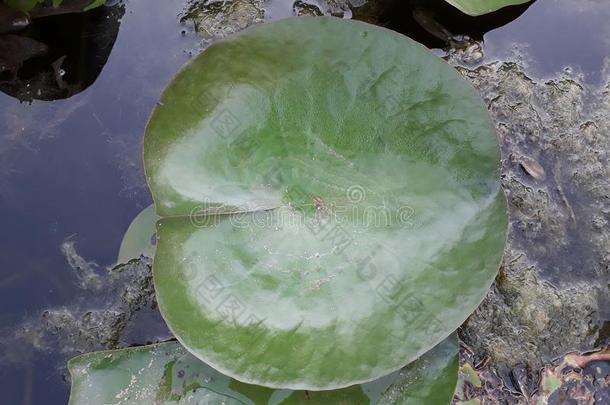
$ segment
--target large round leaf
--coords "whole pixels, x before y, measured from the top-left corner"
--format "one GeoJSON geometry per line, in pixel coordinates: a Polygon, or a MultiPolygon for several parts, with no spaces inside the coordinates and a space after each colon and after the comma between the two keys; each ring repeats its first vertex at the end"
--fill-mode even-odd
{"type": "Polygon", "coordinates": [[[307,404],[332,405],[337,404],[362,405],[383,404],[394,405],[412,403],[431,405],[449,405],[457,382],[458,368],[457,341],[453,335],[404,369],[372,382],[332,391],[315,392],[280,390],[245,384],[223,375],[203,363],[189,353],[177,341],[120,350],[90,353],[73,358],[68,365],[73,380],[69,405],[98,405],[109,404],[150,405],[189,404],[214,405],[296,405],[307,404]]]}
{"type": "Polygon", "coordinates": [[[397,33],[358,22],[327,18],[296,18],[251,28],[213,45],[188,65],[164,92],[149,121],[144,141],[146,173],[159,216],[153,273],[159,307],[170,328],[188,350],[218,370],[241,381],[278,388],[321,390],[337,388],[375,379],[407,364],[448,336],[476,308],[492,282],[502,255],[507,224],[505,200],[499,184],[499,148],[488,114],[472,88],[455,71],[422,46],[397,33]]]}
{"type": "Polygon", "coordinates": [[[489,13],[496,11],[507,6],[523,4],[533,0],[445,0],[449,3],[468,15],[475,16],[483,15],[489,13]]]}

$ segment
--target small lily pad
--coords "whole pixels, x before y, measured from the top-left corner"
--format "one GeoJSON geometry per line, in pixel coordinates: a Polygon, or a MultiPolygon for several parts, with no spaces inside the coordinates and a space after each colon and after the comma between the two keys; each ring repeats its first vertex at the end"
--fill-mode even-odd
{"type": "Polygon", "coordinates": [[[442,342],[423,356],[400,371],[396,379],[384,393],[378,403],[380,405],[439,405],[450,404],[456,388],[458,377],[459,357],[457,353],[457,340],[455,335],[442,342]]]}
{"type": "Polygon", "coordinates": [[[421,45],[397,33],[359,22],[324,17],[291,19],[256,26],[210,46],[181,71],[164,92],[149,121],[144,140],[145,169],[159,217],[153,272],[158,305],[169,327],[188,350],[214,368],[243,382],[275,388],[319,390],[340,388],[377,379],[413,361],[451,334],[477,307],[493,281],[502,256],[507,225],[506,202],[499,181],[499,150],[493,126],[481,99],[459,74],[421,45]]]}
{"type": "Polygon", "coordinates": [[[143,210],[133,219],[125,233],[121,242],[120,249],[118,254],[117,263],[125,263],[132,259],[138,258],[142,255],[149,257],[154,255],[156,240],[156,229],[155,225],[159,217],[155,212],[154,205],[151,204],[143,210]]]}
{"type": "Polygon", "coordinates": [[[119,350],[89,353],[76,357],[69,362],[68,367],[73,380],[69,405],[98,405],[109,404],[142,405],[157,404],[254,405],[346,404],[355,405],[382,404],[409,404],[408,397],[430,405],[446,405],[450,402],[457,379],[457,348],[456,339],[453,335],[403,370],[369,383],[333,391],[310,392],[302,391],[276,390],[242,383],[221,374],[193,356],[177,342],[171,342],[119,350]]]}
{"type": "Polygon", "coordinates": [[[530,0],[445,0],[449,3],[468,15],[477,16],[487,14],[508,6],[522,4],[532,1],[530,0]]]}

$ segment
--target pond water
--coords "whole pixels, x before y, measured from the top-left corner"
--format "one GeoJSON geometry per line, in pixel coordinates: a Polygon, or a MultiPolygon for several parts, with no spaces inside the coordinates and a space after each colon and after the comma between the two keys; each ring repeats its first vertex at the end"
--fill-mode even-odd
{"type": "MultiPolygon", "coordinates": [[[[134,217],[152,201],[145,183],[141,160],[143,131],[149,114],[162,90],[179,68],[202,49],[201,40],[189,25],[181,24],[179,14],[186,8],[183,0],[132,0],[116,7],[124,7],[116,41],[98,77],[90,86],[68,98],[52,101],[23,102],[0,92],[0,211],[3,217],[0,232],[0,333],[0,378],[3,393],[2,404],[65,404],[70,393],[65,378],[64,362],[73,352],[58,352],[57,346],[46,348],[31,335],[23,339],[23,328],[38,320],[45,309],[66,307],[68,311],[75,305],[75,296],[87,301],[82,285],[82,272],[91,270],[101,274],[115,263],[123,234],[134,217]]],[[[438,5],[438,20],[453,33],[482,37],[487,58],[504,58],[518,53],[538,77],[553,75],[568,67],[581,74],[588,85],[596,86],[608,80],[610,47],[610,4],[605,0],[539,0],[533,4],[504,12],[472,29],[470,18],[455,24],[455,14],[438,5]]],[[[401,6],[383,21],[386,25],[411,35],[432,47],[441,47],[443,42],[421,30],[405,24],[399,17],[411,18],[409,9],[401,6]]],[[[124,337],[120,346],[169,337],[159,318],[140,319],[145,332],[124,337]]],[[[279,0],[267,2],[267,19],[284,17],[292,12],[292,4],[279,0]]]]}
{"type": "MultiPolygon", "coordinates": [[[[517,6],[508,7],[488,15],[479,17],[471,17],[461,14],[442,0],[429,0],[424,3],[438,22],[450,32],[457,35],[464,34],[476,39],[484,39],[487,61],[495,58],[504,59],[519,53],[528,63],[528,71],[538,77],[560,73],[568,67],[576,73],[581,73],[588,84],[597,85],[608,79],[610,58],[610,27],[606,22],[610,16],[610,5],[604,0],[584,0],[575,2],[567,0],[540,0],[517,6]]],[[[375,22],[389,27],[414,38],[432,48],[445,46],[443,42],[420,27],[413,17],[413,3],[420,4],[417,0],[398,2],[385,0],[380,2],[385,6],[384,10],[375,22]]],[[[356,17],[366,19],[366,14],[355,12],[356,17]]]]}

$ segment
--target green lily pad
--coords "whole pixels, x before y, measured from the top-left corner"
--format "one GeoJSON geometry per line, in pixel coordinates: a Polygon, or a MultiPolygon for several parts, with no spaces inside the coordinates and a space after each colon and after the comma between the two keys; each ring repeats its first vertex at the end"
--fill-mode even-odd
{"type": "Polygon", "coordinates": [[[378,402],[379,405],[433,405],[450,404],[454,394],[458,380],[459,358],[457,350],[457,337],[452,336],[441,343],[414,362],[408,365],[400,371],[396,379],[384,393],[378,402]]]}
{"type": "Polygon", "coordinates": [[[159,217],[155,212],[154,205],[151,204],[139,213],[131,222],[122,239],[117,259],[117,263],[125,263],[131,259],[138,258],[142,255],[149,257],[153,256],[155,249],[156,228],[155,225],[159,217]]]}
{"type": "Polygon", "coordinates": [[[446,0],[446,1],[466,14],[473,16],[477,16],[487,14],[498,10],[507,6],[523,4],[532,1],[530,0],[446,0]]]}
{"type": "Polygon", "coordinates": [[[171,342],[119,350],[89,353],[74,358],[67,364],[73,380],[69,405],[127,404],[131,405],[192,404],[260,405],[339,404],[361,405],[370,404],[408,404],[407,398],[413,398],[429,405],[449,405],[457,380],[457,350],[456,337],[452,336],[401,371],[365,384],[332,391],[301,391],[279,390],[245,384],[221,374],[193,356],[177,342],[171,342]]]}
{"type": "Polygon", "coordinates": [[[398,369],[420,356],[452,333],[478,305],[494,279],[502,256],[507,225],[506,202],[499,183],[499,147],[485,107],[470,85],[445,63],[416,42],[394,32],[359,22],[322,17],[289,19],[253,27],[211,46],[182,70],[164,92],[148,123],[144,141],[145,170],[159,217],[153,273],[159,307],[170,329],[187,349],[214,368],[243,382],[277,388],[318,390],[339,388],[373,380],[398,369]]]}

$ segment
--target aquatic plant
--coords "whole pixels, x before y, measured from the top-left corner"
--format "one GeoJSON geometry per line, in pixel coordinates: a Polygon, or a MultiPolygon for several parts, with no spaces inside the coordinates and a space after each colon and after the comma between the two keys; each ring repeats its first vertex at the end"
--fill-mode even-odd
{"type": "Polygon", "coordinates": [[[375,381],[338,390],[316,392],[280,390],[245,384],[225,376],[202,362],[187,351],[177,342],[169,342],[127,349],[84,354],[71,360],[68,365],[72,378],[72,393],[69,405],[110,404],[146,405],[156,403],[185,403],[241,405],[263,405],[267,404],[298,405],[303,403],[324,405],[333,404],[385,404],[408,403],[408,398],[429,403],[447,404],[451,400],[457,381],[458,368],[457,341],[456,336],[452,336],[419,359],[403,369],[375,381]]]}
{"type": "Polygon", "coordinates": [[[450,67],[416,42],[391,31],[362,23],[322,17],[292,19],[256,26],[212,45],[180,72],[164,92],[147,125],[144,142],[144,164],[159,219],[153,272],[158,305],[164,319],[184,348],[219,372],[241,382],[278,389],[313,390],[339,389],[383,378],[419,358],[450,335],[478,305],[494,279],[502,255],[507,225],[506,202],[499,183],[499,151],[494,130],[484,105],[469,84],[450,67]]]}
{"type": "MultiPolygon", "coordinates": [[[[88,1],[72,0],[53,0],[50,2],[52,8],[57,9],[63,6],[68,10],[65,12],[74,12],[76,9],[84,12],[103,5],[106,3],[106,0],[92,0],[88,1]]],[[[38,7],[46,6],[46,0],[3,0],[4,3],[13,9],[28,13],[38,7]]]]}
{"type": "Polygon", "coordinates": [[[465,13],[473,16],[477,16],[487,14],[508,6],[522,4],[532,1],[530,0],[445,0],[449,3],[465,13]]]}

